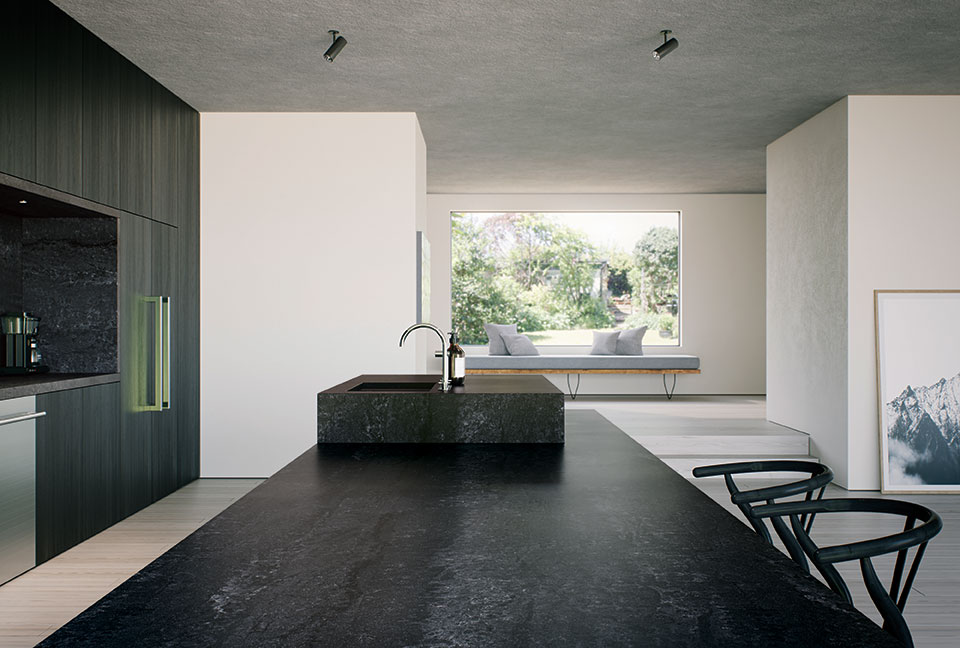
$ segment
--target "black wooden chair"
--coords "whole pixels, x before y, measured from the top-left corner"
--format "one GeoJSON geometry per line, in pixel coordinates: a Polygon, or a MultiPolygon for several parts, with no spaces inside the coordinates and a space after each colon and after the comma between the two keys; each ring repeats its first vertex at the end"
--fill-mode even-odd
{"type": "MultiPolygon", "coordinates": [[[[833,479],[833,471],[824,464],[806,461],[784,460],[769,460],[700,466],[693,469],[693,477],[723,476],[732,501],[741,511],[758,534],[773,546],[772,538],[764,520],[753,515],[752,511],[758,503],[772,504],[780,499],[801,495],[805,496],[804,501],[813,501],[815,491],[817,500],[823,497],[825,488],[833,479]],[[741,491],[733,476],[759,472],[786,472],[809,473],[810,477],[774,486],[741,491]]],[[[770,522],[792,559],[805,570],[809,572],[809,566],[803,551],[796,538],[781,517],[770,517],[770,522]]],[[[801,518],[808,531],[813,524],[814,514],[801,518]]]]}
{"type": "Polygon", "coordinates": [[[859,559],[862,576],[870,596],[884,620],[883,629],[895,636],[906,646],[912,648],[914,644],[907,625],[902,614],[927,544],[942,528],[942,521],[938,514],[918,504],[898,500],[880,499],[828,499],[824,500],[777,503],[754,507],[750,514],[760,519],[778,519],[788,515],[796,539],[832,589],[853,604],[849,589],[833,564],[859,559]],[[817,513],[844,513],[859,512],[880,513],[905,517],[903,531],[884,537],[837,545],[820,547],[810,538],[810,526],[803,523],[803,518],[812,518],[817,513]],[[890,588],[886,590],[880,580],[871,559],[874,557],[897,552],[890,588]],[[905,581],[902,582],[909,551],[912,547],[917,547],[905,581]]]}

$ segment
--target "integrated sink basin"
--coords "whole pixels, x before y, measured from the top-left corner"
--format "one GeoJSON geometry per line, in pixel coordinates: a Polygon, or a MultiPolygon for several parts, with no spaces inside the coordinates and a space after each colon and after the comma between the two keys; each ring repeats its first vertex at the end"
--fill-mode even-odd
{"type": "Polygon", "coordinates": [[[439,382],[362,382],[348,389],[349,392],[367,392],[390,393],[402,392],[413,393],[425,393],[439,390],[439,382]]]}
{"type": "Polygon", "coordinates": [[[439,387],[440,375],[361,375],[322,392],[317,395],[317,438],[319,444],[338,443],[564,443],[564,397],[562,392],[542,376],[516,375],[468,376],[464,385],[443,393],[439,387]]]}

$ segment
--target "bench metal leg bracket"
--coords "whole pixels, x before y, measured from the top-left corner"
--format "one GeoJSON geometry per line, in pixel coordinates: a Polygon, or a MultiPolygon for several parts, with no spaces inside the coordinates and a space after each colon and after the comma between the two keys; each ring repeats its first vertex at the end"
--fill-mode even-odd
{"type": "Polygon", "coordinates": [[[671,400],[675,391],[676,387],[677,379],[677,374],[672,374],[673,381],[671,386],[668,390],[667,384],[666,373],[662,374],[663,383],[666,395],[669,401],[671,400]]]}
{"type": "Polygon", "coordinates": [[[576,385],[575,389],[571,388],[570,377],[571,374],[567,373],[566,377],[568,389],[572,400],[576,399],[580,386],[581,374],[575,374],[577,378],[576,385]]]}

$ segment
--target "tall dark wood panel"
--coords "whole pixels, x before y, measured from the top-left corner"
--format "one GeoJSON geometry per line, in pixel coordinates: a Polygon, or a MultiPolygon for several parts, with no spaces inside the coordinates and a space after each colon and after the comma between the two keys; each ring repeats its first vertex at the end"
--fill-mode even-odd
{"type": "MultiPolygon", "coordinates": [[[[177,352],[180,342],[174,330],[170,336],[170,382],[171,392],[170,409],[152,413],[152,491],[154,500],[159,499],[172,492],[178,487],[178,456],[177,411],[180,405],[176,399],[176,388],[181,375],[176,366],[177,352]]],[[[152,295],[170,297],[170,320],[171,326],[180,306],[177,284],[179,259],[178,253],[179,235],[177,228],[158,223],[151,223],[151,234],[153,258],[152,271],[152,295]]]]}
{"type": "Polygon", "coordinates": [[[51,3],[41,1],[37,6],[36,54],[36,181],[41,184],[76,195],[82,195],[82,50],[83,30],[79,25],[51,3]]]}
{"type": "Polygon", "coordinates": [[[35,37],[36,33],[35,12],[37,3],[33,0],[5,0],[0,9],[0,171],[32,181],[36,179],[36,84],[35,37]]]}
{"type": "Polygon", "coordinates": [[[82,478],[82,417],[83,407],[82,390],[69,390],[36,396],[37,411],[46,411],[46,416],[37,419],[36,432],[37,494],[36,530],[38,563],[45,561],[73,546],[82,540],[80,528],[80,498],[82,478]]]}
{"type": "Polygon", "coordinates": [[[149,217],[152,213],[152,91],[152,79],[127,60],[123,58],[119,63],[120,73],[120,110],[119,121],[120,143],[120,207],[129,212],[149,217]]]}
{"type": "Polygon", "coordinates": [[[119,469],[119,384],[113,383],[84,388],[54,392],[37,396],[37,410],[47,412],[37,423],[37,563],[44,562],[115,523],[119,519],[116,504],[119,469]]]}
{"type": "Polygon", "coordinates": [[[157,220],[175,226],[179,224],[178,175],[178,132],[181,101],[157,82],[152,84],[152,217],[157,220]]]}
{"type": "Polygon", "coordinates": [[[178,166],[180,178],[179,275],[179,289],[177,315],[178,359],[177,393],[179,484],[183,485],[199,477],[200,471],[199,447],[200,443],[200,330],[199,307],[200,303],[199,194],[199,114],[186,104],[182,104],[178,166]]]}
{"type": "Polygon", "coordinates": [[[89,538],[119,520],[116,496],[119,484],[120,460],[120,386],[118,382],[81,389],[83,406],[81,456],[82,467],[80,490],[80,534],[82,538],[89,538]]]}
{"type": "Polygon", "coordinates": [[[83,52],[82,56],[83,76],[82,172],[82,192],[84,197],[97,202],[115,207],[120,207],[120,74],[122,57],[91,33],[85,31],[83,35],[83,52]]]}
{"type": "Polygon", "coordinates": [[[152,418],[145,408],[148,403],[149,377],[151,371],[152,331],[149,325],[150,312],[143,298],[152,294],[152,222],[134,215],[124,215],[120,222],[118,299],[119,331],[119,361],[121,377],[120,414],[121,435],[120,444],[120,487],[118,491],[118,506],[121,517],[128,516],[152,502],[153,444],[152,418]]]}
{"type": "Polygon", "coordinates": [[[38,466],[43,476],[38,486],[39,558],[44,561],[199,476],[199,114],[47,0],[7,0],[0,5],[0,172],[122,210],[119,226],[118,273],[118,345],[121,380],[115,384],[48,394],[41,400],[52,412],[38,427],[38,466]],[[152,306],[144,299],[158,294],[172,297],[172,410],[151,411],[155,351],[152,306]]]}

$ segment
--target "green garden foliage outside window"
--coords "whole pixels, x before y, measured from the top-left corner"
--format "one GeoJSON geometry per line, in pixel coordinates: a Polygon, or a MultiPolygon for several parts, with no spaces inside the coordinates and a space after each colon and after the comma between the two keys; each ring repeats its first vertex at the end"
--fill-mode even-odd
{"type": "Polygon", "coordinates": [[[679,212],[587,213],[451,213],[452,239],[452,322],[465,344],[487,344],[483,323],[514,323],[538,345],[591,345],[593,330],[610,330],[649,326],[643,344],[679,345],[679,212]]]}

